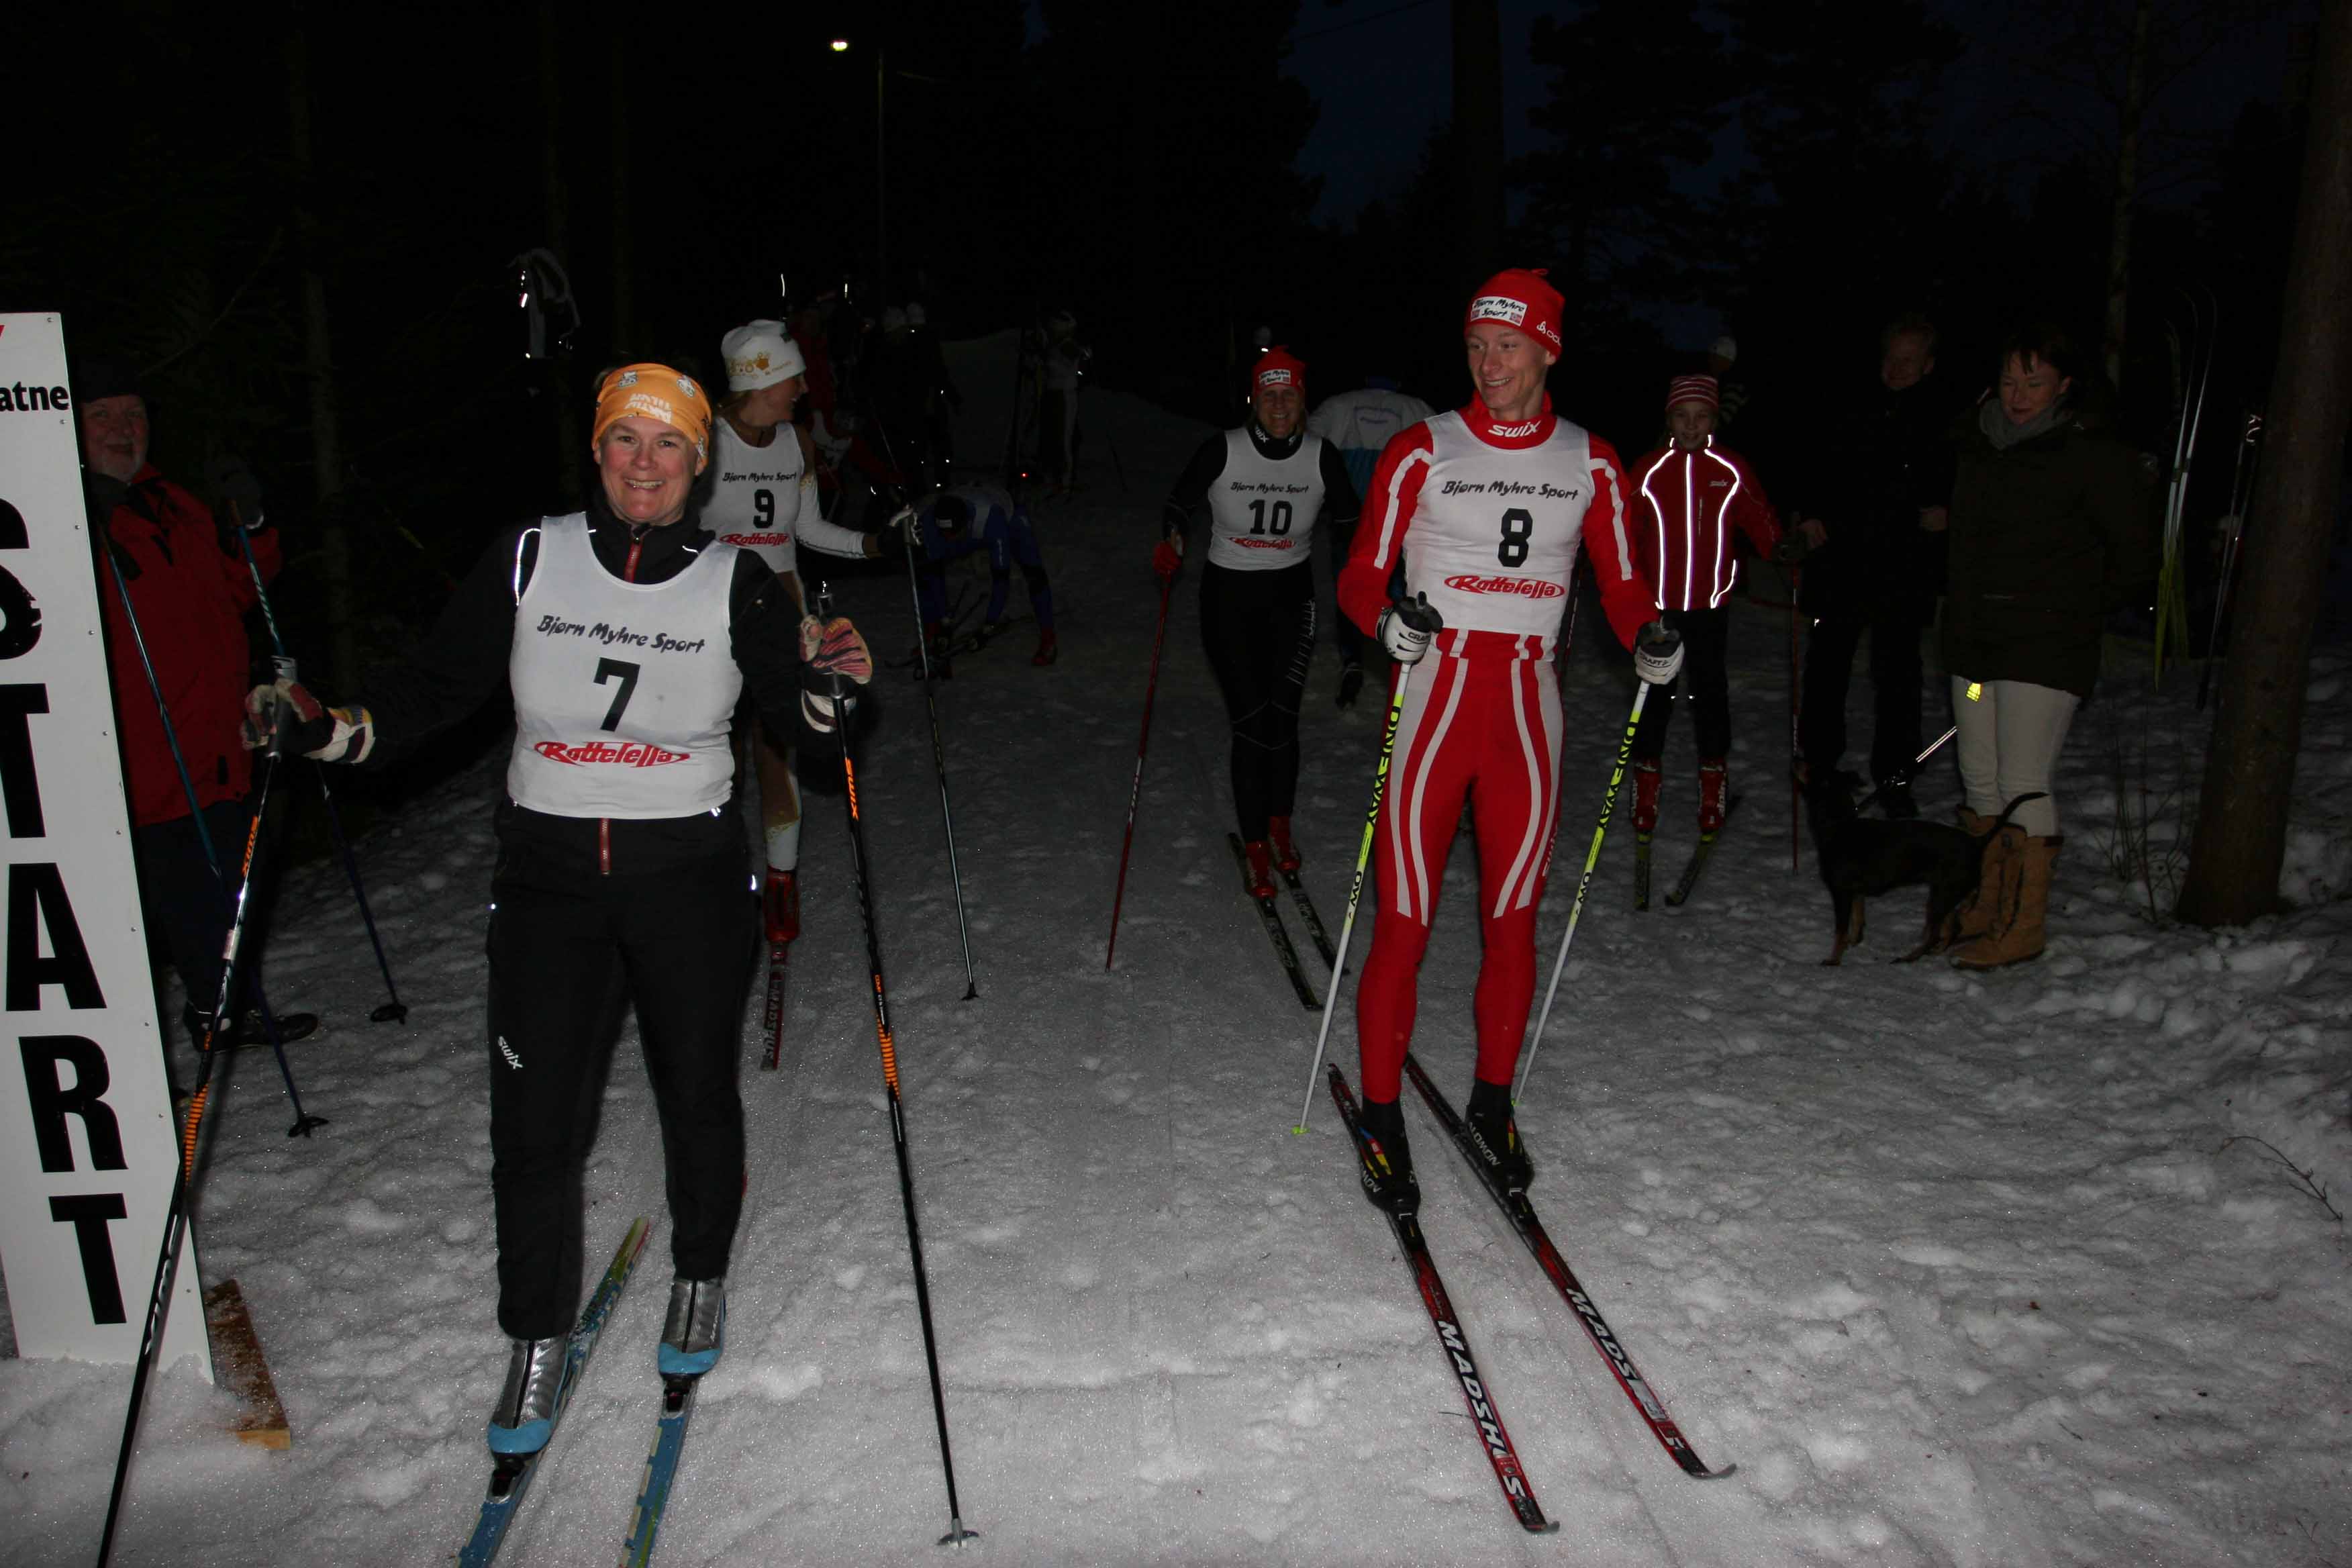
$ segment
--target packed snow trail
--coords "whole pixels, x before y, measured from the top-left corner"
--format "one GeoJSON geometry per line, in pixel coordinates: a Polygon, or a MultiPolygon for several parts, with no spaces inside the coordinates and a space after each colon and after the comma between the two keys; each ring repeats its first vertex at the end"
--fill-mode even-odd
{"type": "MultiPolygon", "coordinates": [[[[1232,883],[1223,713],[1200,648],[1194,577],[1176,591],[1116,971],[1100,965],[1158,591],[1146,564],[1160,494],[1201,428],[1089,390],[1089,439],[1116,437],[1133,493],[1094,446],[1079,496],[1039,508],[1062,616],[1060,665],[974,659],[940,689],[981,998],[968,1004],[919,698],[895,681],[860,769],[961,1490],[975,1562],[1034,1563],[2300,1565],[2352,1561],[2345,1230],[2252,1136],[2352,1196],[2344,1037],[2352,1008],[2352,736],[2341,651],[2323,652],[2301,766],[2289,880],[2310,907],[2240,933],[2158,930],[2104,864],[2113,741],[2193,792],[2200,736],[2186,678],[2159,699],[2127,654],[2077,723],[2059,786],[2068,831],[2045,959],[1990,976],[1881,963],[1906,946],[1916,894],[1879,900],[1874,941],[1830,971],[1828,898],[1772,833],[1727,835],[1691,906],[1630,915],[1630,845],[1612,839],[1519,1118],[1552,1236],[1696,1448],[1740,1473],[1703,1486],[1677,1471],[1432,1120],[1410,1107],[1431,1241],[1558,1539],[1526,1539],[1502,1505],[1382,1218],[1360,1197],[1327,1104],[1305,1138],[1290,1133],[1314,1035],[1232,883]]],[[[356,846],[413,1017],[404,1028],[366,1024],[381,991],[341,871],[323,862],[288,878],[270,944],[272,994],[329,1020],[295,1058],[307,1099],[333,1126],[291,1142],[268,1054],[241,1053],[218,1100],[196,1223],[205,1279],[239,1279],[290,1413],[291,1452],[246,1450],[218,1435],[219,1397],[182,1370],[156,1381],[117,1553],[122,1564],[445,1561],[472,1522],[505,1346],[493,1323],[481,942],[502,747],[356,846]]],[[[838,798],[811,791],[782,1067],[764,1075],[758,989],[744,1010],[751,1197],[730,1273],[728,1354],[704,1383],[660,1561],[937,1563],[946,1518],[838,798]]],[[[126,1369],[0,1362],[0,1563],[86,1563],[101,1517],[126,1369]]],[[[663,1290],[625,1296],[502,1560],[551,1565],[615,1559],[642,1466],[663,1290]]],[[[1308,884],[1327,909],[1343,897],[1380,736],[1378,689],[1341,714],[1327,645],[1307,689],[1299,827],[1308,884]]],[[[660,1213],[660,1145],[632,1027],[624,1031],[586,1179],[585,1253],[601,1261],[635,1213],[660,1213]]],[[[1567,674],[1566,837],[1538,942],[1552,952],[1630,689],[1590,637],[1567,674]]],[[[1474,858],[1455,850],[1423,983],[1417,1056],[1457,1099],[1469,1080],[1474,858]]],[[[1743,606],[1734,627],[1735,783],[1776,795],[1786,745],[1784,622],[1743,606]]],[[[901,575],[845,577],[842,600],[887,658],[910,642],[901,575]]],[[[1685,741],[1669,746],[1661,837],[1695,837],[1696,769],[1685,741]]],[[[1921,784],[1923,810],[1948,813],[1957,788],[1942,767],[1921,784]]],[[[1350,985],[1332,1048],[1352,1070],[1350,985]]]]}

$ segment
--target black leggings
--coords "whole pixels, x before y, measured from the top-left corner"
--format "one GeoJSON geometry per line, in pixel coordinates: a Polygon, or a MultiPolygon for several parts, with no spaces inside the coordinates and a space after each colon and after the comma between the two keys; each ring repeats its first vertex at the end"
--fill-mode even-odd
{"type": "Polygon", "coordinates": [[[723,1276],[742,1203],[745,1140],[738,1079],[740,1021],[755,942],[755,909],[740,828],[730,814],[716,826],[733,842],[709,858],[639,874],[598,876],[593,861],[513,834],[501,840],[489,933],[490,1125],[501,1330],[513,1338],[548,1338],[568,1331],[578,1298],[583,1167],[596,1123],[614,1025],[625,990],[634,994],[646,1064],[663,1134],[674,1268],[683,1278],[723,1276]]]}
{"type": "Polygon", "coordinates": [[[1731,739],[1727,659],[1729,610],[1720,608],[1662,612],[1664,623],[1681,633],[1685,658],[1674,688],[1667,692],[1653,691],[1645,705],[1632,752],[1638,759],[1654,761],[1662,757],[1675,699],[1692,705],[1697,753],[1702,762],[1727,758],[1731,739]]]}
{"type": "Polygon", "coordinates": [[[1859,643],[1868,634],[1874,720],[1870,753],[1872,779],[1881,784],[1899,772],[1907,774],[1922,744],[1922,675],[1921,632],[1933,609],[1917,595],[1890,587],[1866,609],[1823,615],[1813,622],[1802,671],[1800,748],[1811,776],[1826,778],[1839,764],[1848,745],[1846,713],[1847,690],[1859,643]]]}
{"type": "Polygon", "coordinates": [[[1317,610],[1310,563],[1303,562],[1276,571],[1242,572],[1206,563],[1202,573],[1201,623],[1206,650],[1228,710],[1233,734],[1231,776],[1239,828],[1245,842],[1266,837],[1268,817],[1292,815],[1299,766],[1298,710],[1313,651],[1317,610]]]}

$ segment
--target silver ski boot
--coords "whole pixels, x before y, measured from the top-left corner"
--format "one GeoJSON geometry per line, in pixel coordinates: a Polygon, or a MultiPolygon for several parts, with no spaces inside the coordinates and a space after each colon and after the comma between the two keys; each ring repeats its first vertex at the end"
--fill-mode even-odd
{"type": "Polygon", "coordinates": [[[677,1279],[673,1281],[657,1361],[658,1371],[665,1376],[698,1376],[709,1371],[719,1358],[723,1341],[725,1280],[721,1278],[700,1280],[677,1279]]]}
{"type": "Polygon", "coordinates": [[[524,1456],[537,1453],[548,1444],[562,1388],[569,1338],[562,1337],[514,1341],[505,1385],[488,1428],[488,1444],[494,1455],[524,1456]]]}

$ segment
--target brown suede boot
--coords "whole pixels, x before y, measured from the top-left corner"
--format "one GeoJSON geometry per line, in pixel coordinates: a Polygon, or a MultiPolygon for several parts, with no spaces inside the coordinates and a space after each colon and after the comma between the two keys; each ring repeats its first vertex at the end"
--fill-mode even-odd
{"type": "MultiPolygon", "coordinates": [[[[1977,891],[1954,915],[1952,942],[1965,942],[1982,936],[1992,929],[1997,912],[2007,851],[2003,840],[1997,840],[1986,846],[1980,864],[1980,877],[1977,891]]],[[[1981,816],[1964,806],[1958,812],[1958,826],[1971,836],[1982,838],[1990,832],[1996,818],[1981,816]]]]}
{"type": "Polygon", "coordinates": [[[2018,834],[2021,841],[2009,857],[2001,890],[2000,910],[1993,930],[1966,946],[1952,961],[1958,968],[1990,969],[2037,958],[2044,950],[2047,904],[2055,861],[2063,842],[2063,835],[2044,837],[2024,837],[2013,826],[2002,829],[2003,839],[2018,834]]]}

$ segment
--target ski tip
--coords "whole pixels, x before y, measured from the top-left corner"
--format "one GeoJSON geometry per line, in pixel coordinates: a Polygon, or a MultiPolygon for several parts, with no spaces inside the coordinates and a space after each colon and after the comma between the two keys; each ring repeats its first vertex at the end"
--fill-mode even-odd
{"type": "Polygon", "coordinates": [[[1738,1473],[1738,1463],[1731,1463],[1714,1469],[1697,1469],[1687,1472],[1693,1479],[1702,1481],[1717,1480],[1726,1479],[1738,1473]]]}
{"type": "Polygon", "coordinates": [[[1527,1522],[1524,1527],[1528,1534],[1555,1534],[1560,1528],[1560,1521],[1545,1519],[1535,1522],[1527,1522]]]}

